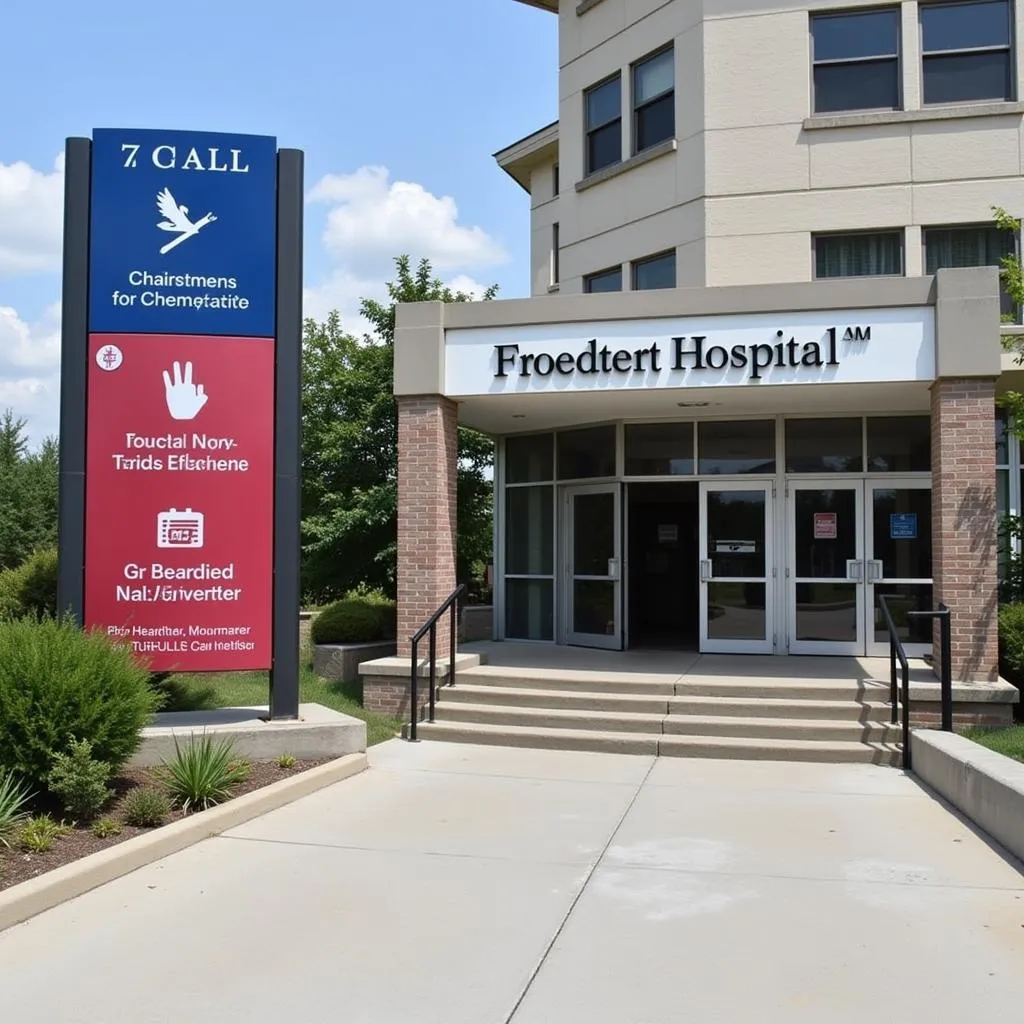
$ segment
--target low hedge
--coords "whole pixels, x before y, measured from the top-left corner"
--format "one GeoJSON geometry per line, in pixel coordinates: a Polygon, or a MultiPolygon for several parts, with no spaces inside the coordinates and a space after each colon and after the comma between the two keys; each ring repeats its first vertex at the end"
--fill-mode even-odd
{"type": "Polygon", "coordinates": [[[352,594],[327,606],[314,617],[311,625],[310,636],[314,644],[370,643],[394,640],[397,632],[397,615],[395,602],[380,594],[352,594]]]}
{"type": "Polygon", "coordinates": [[[999,639],[1000,673],[1005,679],[1024,691],[1024,603],[1013,603],[1001,606],[999,610],[999,639]]]}
{"type": "Polygon", "coordinates": [[[56,616],[58,567],[58,554],[56,548],[39,549],[19,566],[0,572],[0,619],[12,620],[30,616],[38,619],[47,616],[52,617],[56,616]]]}
{"type": "Polygon", "coordinates": [[[0,622],[0,769],[11,769],[38,791],[45,789],[55,756],[69,751],[73,741],[89,741],[93,758],[106,762],[115,773],[137,748],[142,730],[157,707],[157,697],[148,684],[148,673],[136,662],[130,649],[113,643],[100,631],[84,633],[69,619],[36,621],[28,617],[16,621],[0,622]]]}

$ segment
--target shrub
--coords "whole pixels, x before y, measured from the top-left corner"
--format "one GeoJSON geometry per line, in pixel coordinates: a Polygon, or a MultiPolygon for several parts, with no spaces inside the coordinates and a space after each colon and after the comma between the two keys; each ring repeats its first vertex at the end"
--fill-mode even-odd
{"type": "Polygon", "coordinates": [[[67,826],[56,822],[48,815],[40,815],[29,819],[19,830],[17,836],[19,845],[28,852],[41,853],[47,852],[52,846],[55,839],[69,831],[67,826]]]}
{"type": "Polygon", "coordinates": [[[199,739],[192,737],[183,750],[175,739],[175,756],[169,761],[165,761],[158,775],[170,793],[172,801],[186,812],[206,809],[230,798],[232,786],[244,781],[248,774],[247,768],[241,767],[235,757],[232,743],[226,739],[216,739],[205,734],[199,739]]]}
{"type": "Polygon", "coordinates": [[[121,825],[115,820],[111,818],[101,818],[94,822],[90,829],[91,833],[97,838],[102,839],[108,838],[120,834],[122,830],[121,825]]]}
{"type": "Polygon", "coordinates": [[[121,816],[126,824],[136,827],[157,827],[164,824],[171,811],[170,800],[164,792],[153,787],[142,787],[130,791],[121,803],[121,816]]]}
{"type": "Polygon", "coordinates": [[[999,612],[999,640],[1000,674],[1024,692],[1024,603],[1013,603],[1001,606],[999,612]]]}
{"type": "Polygon", "coordinates": [[[147,673],[134,662],[131,650],[113,643],[99,632],[83,633],[70,619],[33,621],[0,622],[0,768],[13,769],[31,785],[44,788],[56,752],[67,751],[74,738],[90,741],[93,757],[107,763],[115,773],[138,746],[140,732],[155,709],[156,698],[147,683],[147,673]]]}
{"type": "Polygon", "coordinates": [[[284,770],[291,770],[296,764],[296,758],[291,753],[283,753],[278,757],[277,762],[278,767],[284,770]]]}
{"type": "Polygon", "coordinates": [[[70,745],[70,753],[58,753],[48,777],[49,791],[61,799],[68,814],[78,820],[90,820],[114,794],[107,786],[111,772],[109,764],[92,758],[92,743],[87,740],[74,740],[70,745]]]}
{"type": "Polygon", "coordinates": [[[393,640],[397,631],[395,603],[382,595],[372,594],[352,594],[325,607],[313,620],[311,627],[311,638],[314,644],[364,643],[393,640]]]}
{"type": "Polygon", "coordinates": [[[18,567],[0,572],[0,618],[15,619],[30,616],[38,619],[45,616],[54,617],[57,611],[58,554],[56,549],[46,548],[36,552],[18,567]]]}
{"type": "Polygon", "coordinates": [[[10,848],[9,836],[28,816],[27,807],[33,795],[27,786],[16,777],[13,772],[0,770],[0,845],[10,848]]]}

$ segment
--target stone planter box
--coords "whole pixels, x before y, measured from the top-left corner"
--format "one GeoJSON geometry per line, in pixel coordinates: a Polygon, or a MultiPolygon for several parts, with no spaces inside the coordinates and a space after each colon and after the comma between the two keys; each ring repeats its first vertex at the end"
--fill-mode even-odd
{"type": "Polygon", "coordinates": [[[370,643],[335,644],[315,645],[313,649],[313,665],[315,673],[320,677],[328,680],[353,683],[359,679],[359,665],[364,662],[396,655],[396,641],[385,641],[370,643]]]}

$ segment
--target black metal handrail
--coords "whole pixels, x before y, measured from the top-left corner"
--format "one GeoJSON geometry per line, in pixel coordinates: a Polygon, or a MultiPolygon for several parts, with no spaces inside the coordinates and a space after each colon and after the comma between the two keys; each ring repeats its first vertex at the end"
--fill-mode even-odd
{"type": "Polygon", "coordinates": [[[417,723],[419,718],[418,695],[418,678],[419,674],[418,653],[419,642],[429,633],[429,696],[428,700],[429,708],[428,720],[433,723],[435,716],[436,682],[436,634],[437,624],[446,611],[451,610],[449,666],[448,685],[454,685],[456,648],[457,620],[457,601],[466,589],[466,584],[459,584],[419,630],[411,638],[410,727],[408,737],[410,741],[417,741],[417,723]]]}
{"type": "MultiPolygon", "coordinates": [[[[910,693],[909,664],[903,643],[900,639],[885,595],[880,595],[878,599],[889,637],[890,648],[891,724],[897,724],[902,709],[902,764],[905,770],[912,767],[912,756],[910,738],[910,693]],[[902,696],[898,684],[897,671],[898,661],[902,678],[902,696]]],[[[908,618],[938,619],[940,623],[940,673],[941,731],[953,732],[950,608],[941,601],[936,610],[906,612],[908,618]]]]}

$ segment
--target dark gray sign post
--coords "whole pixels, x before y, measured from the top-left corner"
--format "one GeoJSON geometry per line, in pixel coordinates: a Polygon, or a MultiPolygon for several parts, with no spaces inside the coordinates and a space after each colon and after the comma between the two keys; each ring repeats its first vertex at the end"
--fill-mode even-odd
{"type": "Polygon", "coordinates": [[[270,671],[269,717],[297,719],[299,706],[300,515],[303,154],[264,136],[104,129],[66,142],[61,383],[58,607],[61,613],[130,645],[154,672],[270,671]]]}

